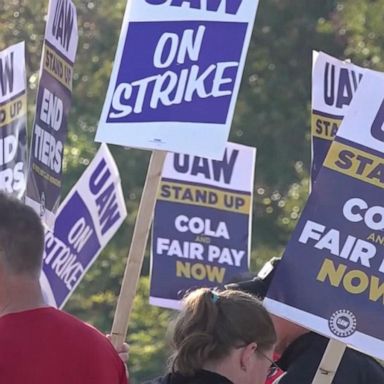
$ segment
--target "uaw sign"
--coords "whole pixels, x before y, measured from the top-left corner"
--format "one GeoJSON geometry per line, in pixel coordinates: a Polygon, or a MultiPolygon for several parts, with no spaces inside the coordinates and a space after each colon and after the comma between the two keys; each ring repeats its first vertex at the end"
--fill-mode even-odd
{"type": "Polygon", "coordinates": [[[170,151],[220,159],[222,158],[233,115],[248,46],[259,1],[234,0],[133,0],[128,3],[107,95],[96,137],[98,141],[148,149],[170,151]]]}
{"type": "Polygon", "coordinates": [[[383,201],[384,177],[384,78],[371,73],[361,79],[349,110],[340,126],[317,178],[307,204],[280,263],[265,302],[270,311],[320,333],[339,340],[377,358],[384,359],[384,330],[382,326],[382,317],[384,313],[384,205],[383,201]]]}
{"type": "Polygon", "coordinates": [[[0,52],[0,190],[15,197],[22,198],[24,194],[26,186],[27,156],[27,132],[26,128],[27,120],[27,105],[24,42],[13,45],[0,52]]]}
{"type": "Polygon", "coordinates": [[[65,304],[99,254],[119,228],[126,216],[126,210],[120,182],[120,177],[114,161],[106,145],[102,145],[95,157],[61,205],[57,215],[53,231],[47,230],[45,236],[45,246],[43,260],[43,271],[41,277],[41,281],[47,301],[53,306],[62,308],[65,304]]]}
{"type": "Polygon", "coordinates": [[[181,308],[180,300],[188,290],[198,287],[222,287],[226,283],[248,271],[250,255],[250,237],[252,209],[252,197],[256,149],[228,142],[223,158],[219,161],[195,156],[168,153],[164,168],[154,216],[152,245],[150,303],[155,305],[172,308],[181,308]]]}
{"type": "Polygon", "coordinates": [[[317,52],[313,51],[313,58],[312,81],[312,109],[311,128],[312,150],[312,160],[311,175],[312,183],[314,183],[327,154],[331,144],[344,117],[349,109],[350,104],[357,90],[362,78],[371,74],[381,75],[380,73],[355,65],[348,61],[342,61],[334,58],[322,52],[317,52]]]}
{"type": "Polygon", "coordinates": [[[77,20],[76,8],[71,0],[50,0],[43,49],[43,54],[40,72],[40,79],[36,102],[36,113],[33,127],[30,158],[29,173],[27,187],[26,203],[39,213],[43,221],[48,227],[52,228],[60,201],[62,178],[62,165],[64,153],[64,146],[67,138],[68,118],[71,103],[73,71],[78,39],[77,20]]]}

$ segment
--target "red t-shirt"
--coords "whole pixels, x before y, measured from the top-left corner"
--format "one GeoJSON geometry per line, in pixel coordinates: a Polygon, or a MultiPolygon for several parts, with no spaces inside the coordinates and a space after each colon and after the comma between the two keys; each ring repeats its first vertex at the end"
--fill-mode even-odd
{"type": "Polygon", "coordinates": [[[124,365],[108,339],[97,330],[66,313],[52,308],[40,308],[6,315],[0,318],[0,383],[9,384],[127,384],[127,380],[124,365]]]}

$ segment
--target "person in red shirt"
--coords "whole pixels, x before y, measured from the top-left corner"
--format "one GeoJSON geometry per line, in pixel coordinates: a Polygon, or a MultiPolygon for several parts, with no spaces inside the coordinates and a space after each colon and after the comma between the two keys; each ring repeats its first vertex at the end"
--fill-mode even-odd
{"type": "Polygon", "coordinates": [[[124,365],[109,340],[97,330],[72,316],[45,304],[39,282],[39,276],[41,268],[44,242],[44,231],[38,216],[31,208],[12,198],[0,193],[0,383],[15,384],[128,384],[124,365]]]}

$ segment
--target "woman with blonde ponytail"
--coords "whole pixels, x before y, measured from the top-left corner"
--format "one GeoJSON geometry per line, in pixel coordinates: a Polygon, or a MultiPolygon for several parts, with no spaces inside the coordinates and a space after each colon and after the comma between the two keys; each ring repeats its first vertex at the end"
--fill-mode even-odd
{"type": "Polygon", "coordinates": [[[264,383],[270,365],[276,337],[272,322],[266,310],[257,299],[243,292],[230,290],[218,292],[203,288],[190,293],[184,300],[184,306],[176,321],[172,334],[172,343],[175,351],[170,360],[170,371],[166,376],[153,380],[149,384],[260,384],[264,383]]]}

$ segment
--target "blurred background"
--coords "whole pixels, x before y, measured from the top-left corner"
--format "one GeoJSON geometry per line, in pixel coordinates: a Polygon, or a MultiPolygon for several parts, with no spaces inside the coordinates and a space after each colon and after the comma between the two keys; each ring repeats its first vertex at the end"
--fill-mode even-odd
{"type": "MultiPolygon", "coordinates": [[[[321,50],[340,59],[349,58],[356,64],[378,70],[384,70],[383,44],[384,32],[384,0],[260,0],[258,11],[230,136],[231,141],[258,147],[254,193],[251,270],[256,272],[266,259],[281,255],[308,196],[310,158],[310,118],[312,49],[321,50]]],[[[69,119],[69,131],[64,160],[64,197],[76,181],[92,158],[98,146],[93,140],[108,84],[125,7],[126,0],[74,0],[78,10],[79,43],[75,69],[72,108],[69,119]]],[[[110,331],[117,297],[120,286],[150,154],[149,152],[109,146],[120,170],[129,218],[92,267],[64,309],[90,323],[104,332],[110,331]]],[[[166,328],[173,315],[170,311],[148,306],[149,249],[147,249],[139,287],[129,328],[131,382],[136,383],[163,373],[169,350],[166,340],[166,328]]],[[[48,0],[0,0],[0,50],[22,40],[26,40],[26,52],[29,110],[29,131],[32,125],[43,37],[48,0]]]]}

